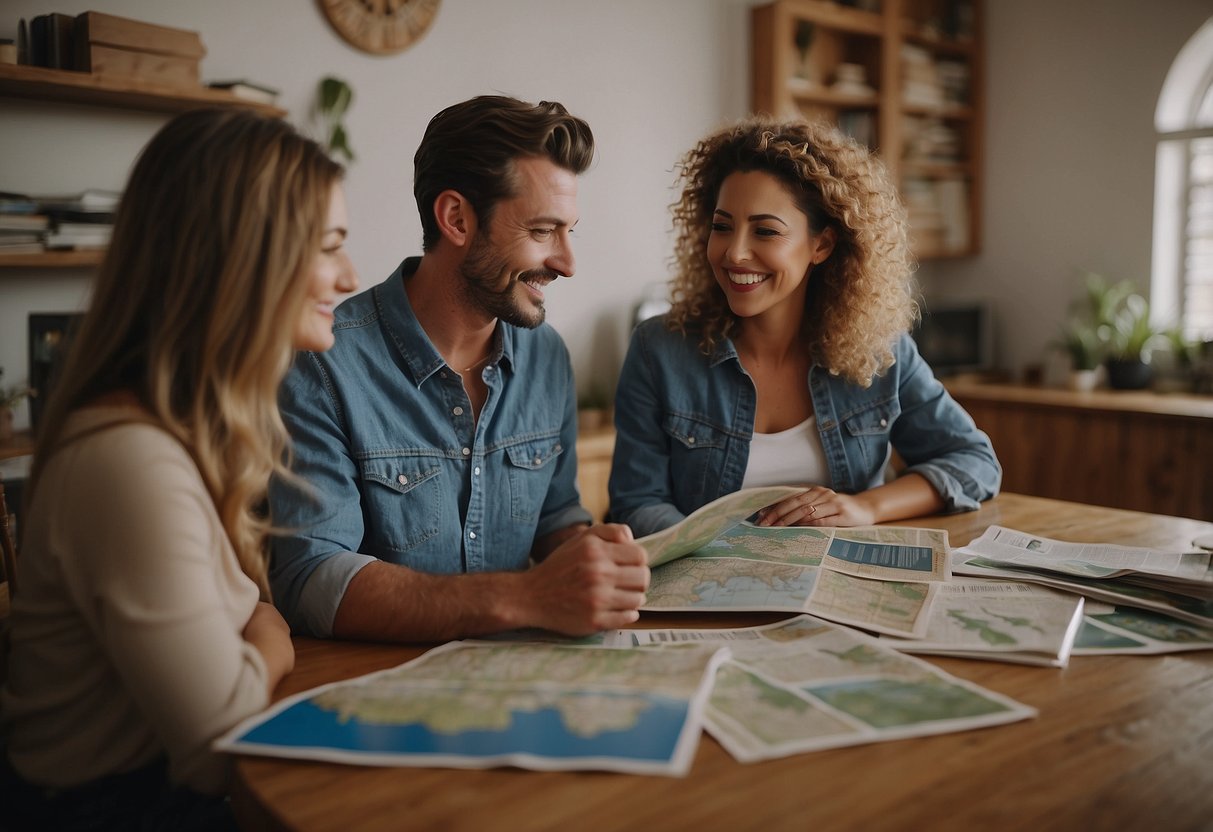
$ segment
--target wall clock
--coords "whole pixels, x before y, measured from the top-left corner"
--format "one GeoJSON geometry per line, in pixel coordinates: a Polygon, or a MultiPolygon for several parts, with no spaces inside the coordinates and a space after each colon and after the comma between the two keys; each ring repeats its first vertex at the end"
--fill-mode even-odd
{"type": "Polygon", "coordinates": [[[441,0],[319,0],[325,16],[336,31],[350,44],[365,52],[382,55],[392,54],[402,51],[425,34],[436,16],[441,0]]]}

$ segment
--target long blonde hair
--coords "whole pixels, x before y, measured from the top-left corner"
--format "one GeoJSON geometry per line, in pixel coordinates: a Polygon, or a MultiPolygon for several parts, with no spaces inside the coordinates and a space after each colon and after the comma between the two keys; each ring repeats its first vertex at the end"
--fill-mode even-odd
{"type": "Polygon", "coordinates": [[[743,322],[732,313],[707,259],[706,250],[718,193],[723,182],[732,172],[766,171],[786,186],[807,218],[814,235],[832,227],[837,239],[831,255],[811,271],[802,334],[815,363],[861,386],[868,386],[873,376],[892,364],[895,339],[909,330],[918,313],[912,280],[913,264],[908,250],[905,211],[881,161],[828,124],[799,121],[780,122],[765,116],[753,116],[704,138],[681,160],[678,179],[684,185],[680,200],[671,206],[676,236],[672,307],[667,319],[672,330],[698,333],[701,351],[710,355],[721,339],[733,337],[743,322]]]}
{"type": "Polygon", "coordinates": [[[292,336],[308,287],[304,272],[319,248],[331,192],[343,171],[316,143],[301,136],[285,122],[238,110],[197,110],[177,116],[162,128],[139,155],[117,213],[112,241],[97,278],[89,309],[76,331],[39,426],[29,497],[51,455],[75,438],[64,433],[71,412],[112,391],[130,390],[158,423],[181,442],[195,461],[245,573],[267,594],[265,540],[271,526],[262,509],[270,476],[287,473],[287,434],[276,405],[277,389],[293,358],[292,336]]]}

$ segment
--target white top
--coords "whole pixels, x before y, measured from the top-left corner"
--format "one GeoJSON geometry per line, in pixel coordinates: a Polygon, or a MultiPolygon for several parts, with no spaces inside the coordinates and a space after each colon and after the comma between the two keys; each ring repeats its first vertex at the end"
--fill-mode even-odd
{"type": "MultiPolygon", "coordinates": [[[[258,588],[241,570],[212,501],[189,454],[172,436],[152,424],[126,423],[90,434],[56,452],[46,465],[27,516],[13,606],[9,676],[0,694],[0,720],[12,765],[28,780],[44,786],[71,787],[108,774],[130,771],[167,754],[171,779],[199,791],[218,793],[226,787],[225,759],[208,748],[212,740],[267,705],[267,671],[260,653],[241,637],[259,598],[258,588]]],[[[123,406],[81,410],[68,421],[70,433],[129,419],[140,412],[123,406]]]]}
{"type": "Polygon", "coordinates": [[[799,425],[777,433],[767,434],[755,432],[752,437],[747,465],[741,488],[781,485],[823,485],[829,487],[832,483],[814,414],[799,425]]]}

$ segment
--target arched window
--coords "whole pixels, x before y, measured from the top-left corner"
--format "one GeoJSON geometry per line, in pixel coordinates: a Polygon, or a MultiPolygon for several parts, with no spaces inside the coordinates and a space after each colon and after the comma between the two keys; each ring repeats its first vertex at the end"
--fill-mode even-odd
{"type": "Polygon", "coordinates": [[[1156,159],[1155,209],[1151,293],[1152,307],[1164,322],[1178,319],[1187,337],[1199,340],[1213,340],[1213,18],[1209,19],[1183,47],[1169,70],[1158,101],[1154,122],[1159,135],[1156,159]]]}

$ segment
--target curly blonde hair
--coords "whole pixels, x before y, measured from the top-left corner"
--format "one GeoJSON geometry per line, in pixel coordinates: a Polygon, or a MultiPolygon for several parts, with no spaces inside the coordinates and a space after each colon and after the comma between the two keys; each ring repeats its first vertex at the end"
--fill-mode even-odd
{"type": "Polygon", "coordinates": [[[778,121],[766,116],[752,116],[702,139],[678,164],[681,199],[671,206],[676,237],[671,306],[666,322],[674,332],[699,334],[701,352],[710,355],[722,340],[736,336],[744,322],[730,310],[725,294],[716,281],[706,253],[716,201],[723,181],[734,172],[763,171],[777,178],[792,194],[815,235],[831,227],[838,238],[829,257],[811,271],[802,333],[812,359],[832,373],[863,386],[893,363],[896,338],[910,330],[918,314],[904,208],[883,164],[866,149],[824,122],[778,121]]]}

